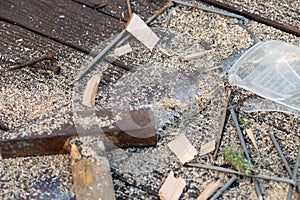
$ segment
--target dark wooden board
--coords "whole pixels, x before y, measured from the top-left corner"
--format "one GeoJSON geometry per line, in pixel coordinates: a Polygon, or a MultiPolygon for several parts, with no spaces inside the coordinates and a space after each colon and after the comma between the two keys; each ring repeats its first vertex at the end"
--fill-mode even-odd
{"type": "Polygon", "coordinates": [[[254,20],[267,25],[272,26],[281,30],[295,35],[300,37],[300,10],[292,6],[294,1],[286,1],[282,0],[274,1],[269,1],[268,4],[261,1],[245,1],[236,1],[214,0],[197,0],[217,7],[218,7],[237,14],[245,16],[246,18],[254,20]]]}
{"type": "MultiPolygon", "coordinates": [[[[126,0],[75,0],[73,1],[79,2],[90,7],[95,9],[108,15],[110,15],[116,18],[121,20],[126,21],[129,19],[128,9],[127,7],[126,0]]],[[[145,20],[151,16],[168,2],[165,0],[158,1],[156,0],[131,0],[131,4],[133,12],[142,16],[143,19],[145,20]]]]}
{"type": "Polygon", "coordinates": [[[21,1],[7,0],[1,0],[0,5],[0,20],[15,24],[36,33],[78,50],[85,53],[89,53],[94,47],[110,37],[120,32],[124,27],[125,23],[121,21],[106,15],[95,10],[70,0],[54,0],[50,1],[28,0],[21,1]]]}
{"type": "Polygon", "coordinates": [[[1,21],[0,22],[0,36],[1,40],[0,44],[1,66],[8,65],[14,65],[14,61],[17,63],[22,63],[31,58],[34,53],[35,57],[48,52],[52,52],[56,58],[56,59],[61,60],[65,60],[65,62],[70,62],[70,55],[78,56],[82,55],[79,59],[83,58],[84,53],[83,54],[78,51],[63,45],[48,38],[40,36],[40,35],[15,25],[1,21]]]}
{"type": "Polygon", "coordinates": [[[73,113],[59,113],[52,115],[47,115],[44,119],[37,120],[36,124],[33,122],[25,128],[21,126],[22,127],[4,133],[0,135],[0,154],[3,158],[7,158],[23,156],[32,156],[65,153],[69,152],[70,148],[69,143],[71,139],[81,136],[94,136],[96,135],[102,138],[108,149],[118,147],[122,148],[126,147],[141,146],[153,146],[157,144],[157,127],[154,112],[152,108],[145,107],[135,110],[123,111],[125,110],[111,110],[107,109],[92,111],[84,111],[73,113]],[[92,121],[97,115],[102,124],[104,118],[115,121],[115,117],[118,116],[119,120],[111,125],[106,125],[102,126],[98,123],[92,122],[87,125],[85,124],[81,127],[82,119],[86,120],[88,119],[92,121]],[[41,127],[41,130],[45,130],[49,124],[49,120],[54,124],[62,124],[52,130],[37,132],[30,133],[31,129],[30,126],[41,127]],[[28,132],[28,136],[10,136],[20,132],[28,132]]]}
{"type": "Polygon", "coordinates": [[[72,91],[71,82],[83,66],[84,61],[87,56],[80,52],[47,38],[41,36],[15,25],[0,21],[0,70],[6,69],[14,66],[18,63],[22,63],[31,58],[35,58],[47,52],[52,52],[56,60],[51,62],[41,62],[40,65],[51,65],[61,67],[61,72],[58,76],[46,71],[27,68],[10,72],[0,72],[0,121],[11,128],[17,126],[37,117],[42,113],[50,113],[70,102],[72,91]],[[49,88],[49,90],[42,89],[49,88]]]}

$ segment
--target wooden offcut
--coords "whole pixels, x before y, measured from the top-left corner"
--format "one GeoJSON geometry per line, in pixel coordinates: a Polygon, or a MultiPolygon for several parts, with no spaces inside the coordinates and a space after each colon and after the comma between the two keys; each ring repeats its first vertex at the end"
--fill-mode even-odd
{"type": "Polygon", "coordinates": [[[174,177],[174,173],[175,172],[171,171],[164,183],[161,187],[159,191],[159,196],[161,200],[178,200],[181,195],[186,184],[185,180],[182,178],[181,177],[177,178],[174,177]]]}
{"type": "Polygon", "coordinates": [[[137,14],[133,13],[133,14],[128,22],[126,26],[126,30],[131,33],[134,37],[145,45],[148,49],[152,50],[157,43],[158,43],[159,39],[158,37],[147,25],[137,14]]]}
{"type": "Polygon", "coordinates": [[[115,49],[115,52],[114,50],[115,55],[119,57],[124,55],[133,51],[130,45],[131,44],[127,44],[125,45],[124,45],[115,49]]]}
{"type": "Polygon", "coordinates": [[[202,156],[207,154],[215,150],[215,145],[216,141],[214,140],[211,141],[203,145],[202,146],[199,153],[199,156],[202,156]]]}
{"type": "Polygon", "coordinates": [[[181,163],[183,164],[193,159],[195,155],[197,155],[198,152],[197,151],[191,144],[184,134],[181,134],[174,140],[167,144],[170,149],[174,152],[181,163]]]}
{"type": "Polygon", "coordinates": [[[202,58],[203,57],[206,55],[206,51],[198,51],[200,52],[195,52],[184,56],[183,55],[182,60],[187,61],[189,61],[202,58]]]}
{"type": "Polygon", "coordinates": [[[98,74],[96,75],[95,75],[88,81],[84,92],[83,99],[83,105],[87,106],[88,107],[93,107],[95,104],[95,100],[98,90],[98,88],[102,75],[98,74]]]}
{"type": "Polygon", "coordinates": [[[210,183],[198,197],[197,200],[204,200],[208,199],[217,191],[221,184],[219,180],[211,183],[210,183]]]}

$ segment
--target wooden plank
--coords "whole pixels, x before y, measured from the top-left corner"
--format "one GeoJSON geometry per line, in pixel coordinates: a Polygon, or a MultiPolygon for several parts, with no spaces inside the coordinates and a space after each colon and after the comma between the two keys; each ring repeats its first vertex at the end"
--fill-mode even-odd
{"type": "Polygon", "coordinates": [[[126,21],[130,18],[129,17],[125,0],[74,0],[72,1],[77,2],[90,7],[98,11],[106,14],[116,18],[117,19],[124,21],[126,21]]]}
{"type": "Polygon", "coordinates": [[[40,36],[40,35],[20,27],[6,22],[0,21],[0,35],[1,39],[0,46],[0,54],[2,63],[0,67],[6,64],[11,66],[12,65],[25,62],[33,55],[46,54],[46,52],[51,52],[58,61],[71,62],[70,54],[72,54],[80,59],[84,58],[85,55],[75,50],[45,37],[40,36]]]}
{"type": "Polygon", "coordinates": [[[0,70],[11,67],[18,63],[22,63],[28,61],[28,59],[37,57],[48,52],[54,53],[55,60],[51,62],[43,62],[42,65],[50,64],[61,67],[61,71],[60,75],[54,75],[50,72],[47,72],[35,69],[24,69],[11,72],[0,72],[0,121],[10,128],[17,126],[35,118],[45,113],[50,113],[58,108],[62,107],[71,102],[72,94],[72,88],[71,83],[74,77],[79,71],[84,61],[87,57],[86,55],[52,40],[46,38],[15,25],[0,21],[0,35],[1,39],[0,46],[0,70]]]}
{"type": "MultiPolygon", "coordinates": [[[[99,11],[112,16],[116,18],[121,20],[126,21],[129,19],[128,9],[125,0],[73,0],[75,1],[96,9],[99,11]]],[[[165,0],[158,1],[156,0],[131,0],[132,10],[134,12],[142,16],[143,20],[145,20],[166,4],[168,2],[165,0]]]]}
{"type": "Polygon", "coordinates": [[[73,113],[58,113],[54,115],[43,116],[34,123],[27,124],[24,128],[22,126],[15,130],[11,130],[0,135],[0,151],[2,158],[8,158],[12,157],[54,154],[66,153],[70,151],[69,146],[69,141],[76,137],[96,135],[102,138],[107,148],[112,148],[119,147],[121,148],[137,146],[152,146],[157,144],[157,128],[155,122],[154,110],[150,107],[145,107],[128,111],[122,110],[108,110],[106,109],[94,111],[85,111],[73,113]]]}
{"type": "Polygon", "coordinates": [[[28,0],[20,1],[22,2],[11,0],[2,0],[0,4],[0,19],[7,22],[16,24],[31,31],[47,37],[85,53],[89,53],[95,46],[100,44],[104,40],[121,31],[124,27],[124,23],[88,7],[84,7],[77,3],[70,0],[58,0],[48,1],[28,0]]]}
{"type": "Polygon", "coordinates": [[[144,21],[148,18],[154,14],[167,3],[167,0],[159,0],[161,1],[153,0],[131,0],[132,7],[132,11],[135,13],[139,14],[144,21]]]}
{"type": "Polygon", "coordinates": [[[275,12],[265,12],[264,10],[269,10],[267,6],[262,3],[261,2],[259,6],[251,1],[235,1],[213,0],[202,0],[200,1],[226,10],[248,18],[270,26],[272,26],[285,32],[293,34],[299,37],[300,35],[300,27],[294,24],[293,22],[299,22],[299,11],[292,6],[284,6],[283,4],[287,3],[291,5],[293,1],[287,2],[289,1],[283,1],[283,3],[279,3],[276,5],[283,5],[275,12]],[[286,18],[291,19],[287,22],[282,22],[286,18]],[[293,16],[289,16],[293,13],[297,13],[293,16]],[[262,11],[259,9],[263,7],[265,8],[262,11]]]}

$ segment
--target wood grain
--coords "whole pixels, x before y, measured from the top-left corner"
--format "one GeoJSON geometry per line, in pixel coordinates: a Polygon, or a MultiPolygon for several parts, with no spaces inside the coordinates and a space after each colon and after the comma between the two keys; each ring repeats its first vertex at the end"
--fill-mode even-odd
{"type": "MultiPolygon", "coordinates": [[[[71,156],[71,165],[73,180],[73,187],[75,194],[77,200],[83,200],[87,199],[94,200],[102,199],[107,200],[114,200],[115,198],[113,183],[111,175],[109,162],[105,155],[105,150],[104,145],[100,140],[97,144],[103,146],[103,149],[95,148],[88,143],[83,143],[78,146],[72,143],[71,151],[71,155],[77,154],[77,156],[71,156]],[[88,148],[89,150],[88,152],[84,152],[85,156],[84,157],[80,149],[88,148]],[[88,154],[88,156],[85,155],[88,154]]],[[[80,142],[76,143],[79,144],[80,142]]]]}
{"type": "MultiPolygon", "coordinates": [[[[28,126],[41,127],[42,130],[50,125],[46,122],[50,119],[53,124],[61,123],[62,124],[58,127],[48,131],[28,133],[28,136],[23,136],[11,137],[12,132],[18,132],[19,128],[10,132],[6,132],[0,135],[0,151],[2,158],[18,157],[23,156],[31,156],[55,154],[68,153],[70,150],[69,141],[77,137],[88,136],[98,136],[104,140],[107,149],[119,147],[121,148],[137,146],[153,146],[157,144],[157,129],[152,108],[142,108],[137,110],[124,111],[118,110],[116,114],[115,111],[107,109],[92,111],[85,111],[73,113],[56,114],[52,116],[48,116],[44,119],[45,123],[40,119],[36,125],[32,123],[28,126]],[[120,119],[111,126],[106,126],[100,127],[101,119],[114,119],[118,115],[120,119]],[[86,120],[95,118],[96,116],[99,123],[88,124],[88,127],[82,126],[79,121],[82,119],[86,120]]],[[[26,133],[30,131],[25,128],[26,133]]],[[[20,128],[24,131],[23,127],[20,128]]]]}
{"type": "MultiPolygon", "coordinates": [[[[126,21],[129,19],[128,9],[126,4],[126,0],[73,0],[80,3],[81,3],[97,10],[101,12],[114,17],[121,20],[126,21]],[[101,5],[106,5],[103,7],[98,7],[101,5]]],[[[131,0],[131,3],[132,11],[139,15],[145,20],[151,16],[158,10],[166,4],[168,2],[165,0],[158,1],[156,0],[131,0]]]]}
{"type": "Polygon", "coordinates": [[[0,19],[7,22],[17,25],[36,33],[78,50],[85,53],[89,53],[94,47],[123,29],[124,23],[88,7],[84,7],[80,4],[69,0],[56,0],[50,1],[26,0],[22,1],[6,0],[2,0],[0,4],[0,19]]]}

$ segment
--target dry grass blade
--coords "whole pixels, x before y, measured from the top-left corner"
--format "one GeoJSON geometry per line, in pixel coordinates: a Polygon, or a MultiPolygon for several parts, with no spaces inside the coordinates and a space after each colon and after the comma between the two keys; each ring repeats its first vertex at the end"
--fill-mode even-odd
{"type": "Polygon", "coordinates": [[[129,16],[131,17],[133,13],[132,10],[131,4],[130,0],[126,0],[128,11],[129,16]]]}

